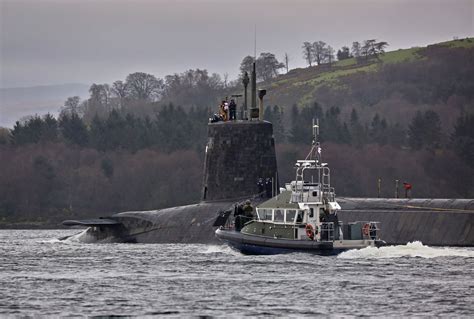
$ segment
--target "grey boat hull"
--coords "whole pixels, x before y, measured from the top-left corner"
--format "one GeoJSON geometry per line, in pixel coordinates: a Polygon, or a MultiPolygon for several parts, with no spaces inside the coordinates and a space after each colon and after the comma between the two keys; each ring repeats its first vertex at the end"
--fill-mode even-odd
{"type": "Polygon", "coordinates": [[[294,240],[261,236],[250,235],[233,230],[217,229],[215,233],[217,238],[227,244],[234,249],[239,251],[244,254],[253,255],[266,255],[281,254],[297,252],[303,252],[312,253],[320,255],[335,255],[347,250],[354,249],[359,249],[371,246],[377,247],[384,246],[386,243],[380,240],[375,241],[367,240],[353,240],[349,241],[345,240],[333,242],[329,241],[325,242],[320,242],[309,240],[294,240]]]}

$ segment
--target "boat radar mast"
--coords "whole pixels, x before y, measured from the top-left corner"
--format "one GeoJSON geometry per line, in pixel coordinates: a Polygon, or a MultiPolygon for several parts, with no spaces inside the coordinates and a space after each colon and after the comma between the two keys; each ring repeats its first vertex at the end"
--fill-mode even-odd
{"type": "Polygon", "coordinates": [[[322,163],[321,155],[322,151],[319,140],[319,120],[312,120],[312,133],[313,137],[311,150],[310,151],[304,160],[297,160],[295,165],[296,171],[296,180],[290,183],[290,188],[292,192],[291,202],[311,201],[324,203],[335,202],[335,190],[330,185],[330,170],[327,163],[322,163]],[[307,171],[311,171],[311,181],[305,180],[305,174],[307,171]]]}
{"type": "Polygon", "coordinates": [[[305,159],[306,160],[316,160],[316,164],[321,164],[321,149],[319,139],[319,119],[316,119],[316,122],[313,118],[312,123],[312,146],[310,151],[305,159]]]}

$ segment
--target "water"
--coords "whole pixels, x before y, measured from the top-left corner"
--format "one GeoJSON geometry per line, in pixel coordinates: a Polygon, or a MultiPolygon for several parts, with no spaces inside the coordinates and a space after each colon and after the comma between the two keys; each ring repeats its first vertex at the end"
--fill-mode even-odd
{"type": "Polygon", "coordinates": [[[299,317],[321,315],[344,316],[454,316],[474,316],[474,248],[431,248],[417,242],[403,246],[372,248],[346,252],[336,257],[324,257],[301,253],[273,256],[244,256],[224,246],[167,244],[83,244],[74,239],[59,242],[56,238],[78,232],[69,230],[0,230],[0,314],[22,316],[110,316],[115,315],[162,316],[167,315],[175,317],[190,316],[286,316],[299,317]]]}

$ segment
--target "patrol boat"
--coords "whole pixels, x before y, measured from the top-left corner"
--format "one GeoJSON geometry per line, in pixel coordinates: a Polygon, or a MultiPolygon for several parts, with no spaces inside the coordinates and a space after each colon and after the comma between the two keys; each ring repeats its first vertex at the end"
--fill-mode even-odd
{"type": "Polygon", "coordinates": [[[359,221],[344,225],[338,220],[337,213],[341,208],[336,199],[335,190],[330,184],[330,170],[327,163],[321,162],[321,148],[318,140],[319,134],[319,123],[313,121],[313,140],[311,149],[305,160],[298,160],[295,165],[296,173],[295,180],[285,185],[276,196],[258,205],[253,218],[240,213],[237,205],[233,217],[230,211],[224,212],[217,218],[215,225],[220,227],[215,231],[215,236],[233,248],[245,254],[272,254],[289,253],[297,251],[309,252],[324,255],[333,255],[349,249],[358,249],[368,247],[380,247],[386,243],[379,236],[380,230],[379,223],[375,221],[359,221]]]}

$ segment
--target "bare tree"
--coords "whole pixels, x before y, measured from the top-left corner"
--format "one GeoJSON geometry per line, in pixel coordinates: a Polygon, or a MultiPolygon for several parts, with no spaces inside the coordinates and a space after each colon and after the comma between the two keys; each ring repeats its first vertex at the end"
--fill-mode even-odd
{"type": "Polygon", "coordinates": [[[67,115],[75,114],[79,114],[80,112],[79,106],[80,102],[80,97],[78,96],[74,96],[72,97],[68,97],[66,101],[65,100],[64,105],[60,110],[60,114],[69,114],[67,115]]]}
{"type": "Polygon", "coordinates": [[[305,60],[306,60],[310,67],[312,66],[313,58],[313,45],[309,42],[304,42],[302,47],[303,49],[303,56],[305,60]]]}
{"type": "Polygon", "coordinates": [[[89,91],[91,95],[90,96],[89,102],[96,106],[104,108],[107,112],[110,104],[111,90],[109,85],[107,84],[97,84],[93,83],[90,88],[89,91]]]}
{"type": "Polygon", "coordinates": [[[130,92],[130,96],[134,99],[139,100],[151,101],[155,100],[160,97],[162,93],[164,84],[162,79],[158,79],[153,75],[141,72],[137,72],[128,75],[126,79],[126,84],[129,88],[130,92]]]}
{"type": "Polygon", "coordinates": [[[261,53],[257,60],[257,65],[256,63],[257,71],[257,76],[264,81],[278,75],[278,70],[285,67],[285,65],[277,60],[274,54],[267,52],[263,52],[265,53],[261,53]]]}
{"type": "Polygon", "coordinates": [[[355,41],[354,43],[353,41],[351,53],[355,58],[359,58],[361,55],[361,44],[357,41],[355,41]]]}
{"type": "Polygon", "coordinates": [[[388,43],[384,41],[378,42],[376,42],[376,39],[372,39],[368,40],[365,40],[363,45],[361,49],[361,55],[365,57],[366,61],[367,60],[371,57],[375,57],[375,58],[379,59],[379,55],[383,54],[385,53],[385,49],[388,45],[388,43]]]}
{"type": "Polygon", "coordinates": [[[247,56],[245,57],[244,57],[240,65],[240,69],[241,75],[242,77],[245,73],[246,72],[250,75],[252,71],[253,62],[255,61],[253,56],[247,56]]]}
{"type": "Polygon", "coordinates": [[[290,72],[289,71],[289,60],[290,60],[288,55],[289,54],[285,53],[284,58],[284,62],[286,70],[286,73],[290,72]]]}
{"type": "Polygon", "coordinates": [[[385,52],[385,49],[388,45],[388,43],[384,41],[380,41],[382,42],[375,43],[375,46],[376,54],[381,54],[382,56],[385,52]]]}
{"type": "Polygon", "coordinates": [[[315,62],[319,65],[325,62],[325,61],[327,57],[327,50],[326,43],[322,41],[317,41],[312,44],[313,51],[313,57],[315,62]]]}
{"type": "Polygon", "coordinates": [[[226,72],[223,74],[224,88],[227,88],[229,74],[226,72]]]}
{"type": "Polygon", "coordinates": [[[337,58],[340,62],[342,60],[351,58],[353,56],[351,56],[349,47],[345,46],[344,46],[339,50],[337,52],[337,58]]]}
{"type": "Polygon", "coordinates": [[[128,97],[129,92],[127,84],[122,81],[118,80],[120,81],[115,81],[112,85],[111,91],[119,100],[119,106],[122,107],[126,98],[128,97]]]}
{"type": "Polygon", "coordinates": [[[332,47],[328,45],[326,51],[326,59],[329,65],[330,66],[331,66],[333,61],[334,61],[334,55],[335,51],[332,47]]]}

